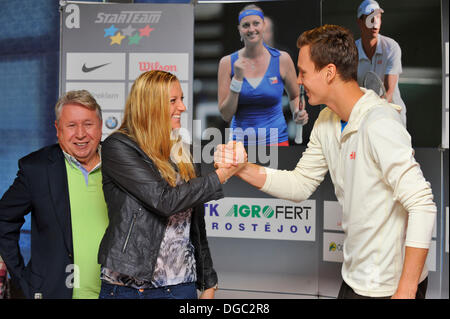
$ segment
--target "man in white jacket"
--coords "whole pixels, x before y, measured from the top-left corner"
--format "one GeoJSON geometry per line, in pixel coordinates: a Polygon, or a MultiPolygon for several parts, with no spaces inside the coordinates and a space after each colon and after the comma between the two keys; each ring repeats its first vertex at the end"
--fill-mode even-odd
{"type": "MultiPolygon", "coordinates": [[[[336,196],[343,208],[342,226],[345,232],[344,259],[342,270],[343,281],[338,298],[424,298],[427,284],[427,270],[425,264],[435,219],[436,210],[430,185],[424,178],[418,163],[414,159],[410,136],[403,125],[398,111],[400,107],[389,103],[371,91],[359,87],[357,81],[358,52],[352,34],[347,29],[337,26],[325,25],[303,33],[296,42],[299,49],[298,66],[299,70],[298,83],[304,85],[311,105],[324,104],[328,107],[322,110],[314,125],[307,148],[293,171],[268,169],[251,163],[238,164],[243,166],[237,175],[252,185],[273,196],[298,202],[305,200],[314,192],[329,170],[336,196]]],[[[240,144],[219,145],[215,154],[216,165],[226,166],[232,160],[237,165],[236,158],[244,158],[245,150],[240,144]]]]}

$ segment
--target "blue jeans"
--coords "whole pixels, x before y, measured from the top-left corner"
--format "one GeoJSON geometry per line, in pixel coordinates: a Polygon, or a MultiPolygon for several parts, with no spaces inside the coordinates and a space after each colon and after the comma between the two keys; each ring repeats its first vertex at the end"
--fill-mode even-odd
{"type": "Polygon", "coordinates": [[[99,295],[99,299],[197,299],[197,292],[195,283],[186,283],[158,288],[138,289],[125,286],[121,286],[107,283],[102,281],[100,294],[99,295]]]}

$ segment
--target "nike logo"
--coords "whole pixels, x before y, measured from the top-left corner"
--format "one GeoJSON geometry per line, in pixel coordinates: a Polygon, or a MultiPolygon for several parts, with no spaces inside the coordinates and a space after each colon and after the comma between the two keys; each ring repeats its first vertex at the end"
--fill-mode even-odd
{"type": "Polygon", "coordinates": [[[92,67],[87,67],[84,62],[82,67],[82,71],[86,73],[90,72],[107,65],[111,63],[107,63],[92,67]]]}

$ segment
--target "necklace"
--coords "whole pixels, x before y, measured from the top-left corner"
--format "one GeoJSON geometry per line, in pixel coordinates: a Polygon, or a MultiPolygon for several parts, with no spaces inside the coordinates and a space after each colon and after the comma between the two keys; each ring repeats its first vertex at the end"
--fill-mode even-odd
{"type": "MultiPolygon", "coordinates": [[[[253,60],[249,57],[246,57],[246,58],[250,65],[250,67],[253,71],[256,67],[256,61],[251,61],[253,60]]],[[[253,59],[258,60],[258,59],[260,60],[258,56],[254,56],[253,59]]]]}

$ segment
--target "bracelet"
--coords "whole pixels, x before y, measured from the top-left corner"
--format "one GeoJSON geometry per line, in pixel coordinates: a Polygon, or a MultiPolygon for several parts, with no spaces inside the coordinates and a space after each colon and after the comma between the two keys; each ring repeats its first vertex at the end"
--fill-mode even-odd
{"type": "Polygon", "coordinates": [[[240,93],[242,87],[243,81],[241,81],[237,80],[233,77],[230,84],[230,90],[236,93],[240,93]]]}

